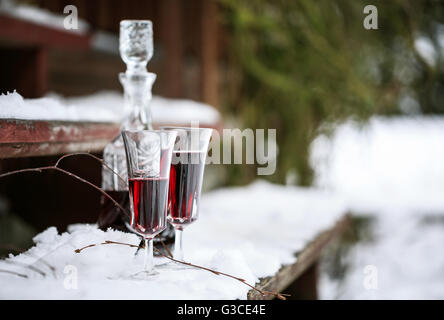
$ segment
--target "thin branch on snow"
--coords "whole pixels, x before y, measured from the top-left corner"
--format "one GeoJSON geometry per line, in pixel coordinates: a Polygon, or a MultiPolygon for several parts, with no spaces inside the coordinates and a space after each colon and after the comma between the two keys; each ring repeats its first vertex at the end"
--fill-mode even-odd
{"type": "MultiPolygon", "coordinates": [[[[0,248],[6,249],[17,253],[21,253],[27,250],[20,248],[19,248],[12,244],[0,244],[0,248]]],[[[55,274],[56,268],[50,264],[42,258],[40,258],[35,262],[40,262],[47,266],[50,269],[54,276],[55,276],[55,274]]],[[[32,265],[24,265],[27,267],[32,267],[32,265]]]]}
{"type": "MultiPolygon", "coordinates": [[[[273,296],[277,298],[282,300],[286,300],[285,297],[290,295],[282,294],[277,292],[273,292],[262,290],[246,282],[246,280],[229,274],[198,265],[183,261],[175,259],[171,256],[166,255],[156,248],[153,249],[162,256],[174,262],[189,266],[210,272],[216,275],[224,276],[241,282],[259,293],[263,296],[273,296]]],[[[81,248],[75,250],[75,253],[80,253],[85,249],[100,245],[107,245],[111,244],[122,245],[131,247],[136,248],[144,248],[141,246],[127,243],[111,241],[107,239],[105,242],[97,244],[91,244],[81,248]]]]}
{"type": "Polygon", "coordinates": [[[29,269],[43,276],[44,278],[46,275],[46,273],[38,268],[31,264],[27,264],[18,262],[14,262],[7,260],[2,261],[6,263],[22,266],[21,267],[29,269]]]}
{"type": "Polygon", "coordinates": [[[28,278],[28,276],[23,274],[18,273],[13,271],[0,269],[0,273],[7,273],[15,275],[20,277],[27,278],[28,278]]]}

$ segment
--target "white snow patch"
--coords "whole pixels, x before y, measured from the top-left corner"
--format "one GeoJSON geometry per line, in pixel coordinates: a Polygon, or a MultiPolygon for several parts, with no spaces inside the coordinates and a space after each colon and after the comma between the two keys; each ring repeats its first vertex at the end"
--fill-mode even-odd
{"type": "Polygon", "coordinates": [[[312,143],[311,161],[316,171],[316,186],[340,193],[343,196],[354,211],[363,213],[384,211],[388,208],[404,208],[410,211],[444,211],[444,199],[443,195],[444,181],[444,117],[424,117],[401,117],[391,118],[375,117],[370,120],[368,124],[362,127],[351,121],[339,126],[332,137],[320,136],[312,143]]]}
{"type": "Polygon", "coordinates": [[[374,117],[365,125],[361,127],[350,121],[338,127],[331,138],[320,136],[312,144],[312,162],[317,174],[316,185],[336,193],[343,198],[355,214],[373,217],[375,224],[372,230],[376,239],[372,242],[359,242],[346,258],[348,268],[343,280],[331,279],[325,274],[321,274],[320,289],[320,297],[326,299],[338,298],[343,299],[441,299],[444,295],[444,279],[442,275],[444,268],[444,254],[442,254],[442,244],[444,240],[444,117],[422,117],[374,117]],[[377,288],[371,289],[364,287],[365,267],[370,265],[376,267],[377,272],[376,277],[377,288]]]}
{"type": "Polygon", "coordinates": [[[417,38],[414,42],[414,46],[416,50],[419,54],[426,62],[428,64],[433,67],[436,67],[437,57],[438,54],[433,43],[428,37],[422,36],[417,38]]]}
{"type": "MultiPolygon", "coordinates": [[[[125,115],[123,97],[121,93],[113,91],[103,91],[95,94],[85,96],[65,98],[56,94],[49,94],[47,97],[35,99],[24,99],[20,94],[16,92],[0,95],[0,118],[7,119],[44,120],[78,121],[89,122],[121,122],[125,115]]],[[[179,124],[187,124],[193,121],[198,121],[203,124],[212,125],[217,123],[220,119],[220,114],[215,108],[206,104],[184,99],[170,99],[154,96],[151,102],[151,108],[154,122],[158,123],[179,124]]]]}

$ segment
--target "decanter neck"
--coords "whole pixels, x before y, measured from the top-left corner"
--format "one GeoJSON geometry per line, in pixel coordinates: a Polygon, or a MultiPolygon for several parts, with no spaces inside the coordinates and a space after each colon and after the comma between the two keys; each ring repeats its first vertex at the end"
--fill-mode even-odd
{"type": "Polygon", "coordinates": [[[124,90],[124,105],[126,117],[122,124],[122,129],[130,129],[141,130],[152,129],[152,120],[150,104],[152,97],[152,86],[156,78],[156,74],[147,72],[133,73],[125,72],[127,73],[120,73],[119,78],[124,90]]]}

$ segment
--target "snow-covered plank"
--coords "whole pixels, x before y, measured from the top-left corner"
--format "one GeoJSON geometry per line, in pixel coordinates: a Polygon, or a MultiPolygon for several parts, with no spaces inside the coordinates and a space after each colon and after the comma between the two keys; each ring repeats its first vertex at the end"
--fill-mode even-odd
{"type": "MultiPolygon", "coordinates": [[[[350,223],[350,217],[347,215],[343,215],[345,216],[329,229],[322,232],[310,243],[301,251],[296,254],[297,259],[295,263],[283,266],[275,275],[262,279],[257,287],[264,291],[281,292],[296,280],[302,275],[309,270],[312,265],[316,263],[320,256],[322,251],[333,239],[341,234],[350,223]]],[[[253,289],[248,294],[248,299],[253,300],[271,299],[273,296],[263,296],[253,289]]],[[[300,290],[309,289],[307,288],[297,288],[300,290]]]]}
{"type": "MultiPolygon", "coordinates": [[[[258,181],[250,186],[217,190],[203,195],[200,218],[184,231],[185,260],[203,266],[240,277],[253,284],[287,270],[297,274],[306,267],[335,232],[341,229],[335,227],[342,218],[347,209],[341,199],[332,194],[316,189],[279,186],[262,181],[258,181]],[[294,252],[302,252],[295,256],[294,252]]],[[[134,256],[136,249],[119,245],[100,245],[88,248],[80,253],[74,253],[76,249],[95,243],[102,243],[107,240],[138,245],[139,240],[136,235],[113,230],[101,231],[97,226],[73,225],[62,235],[53,226],[34,238],[36,245],[28,251],[17,256],[11,256],[5,261],[0,259],[0,269],[25,274],[27,278],[0,272],[0,299],[220,299],[247,299],[250,288],[241,282],[201,270],[191,269],[179,270],[170,267],[160,258],[155,259],[158,274],[143,281],[128,277],[142,269],[143,255],[134,256]],[[70,287],[72,270],[76,271],[76,288],[70,287]],[[43,275],[25,266],[31,265],[45,271],[43,275]],[[54,272],[48,268],[48,263],[54,267],[54,272]]]]}
{"type": "MultiPolygon", "coordinates": [[[[53,94],[49,97],[34,99],[25,99],[16,92],[0,95],[0,158],[58,154],[66,152],[99,151],[119,133],[120,123],[125,115],[123,98],[121,93],[115,92],[100,92],[87,96],[64,98],[53,94]]],[[[198,121],[201,127],[221,128],[221,118],[219,112],[214,108],[206,104],[184,99],[169,99],[155,96],[151,103],[154,125],[156,127],[163,125],[189,126],[192,121],[198,121]]]]}
{"type": "MultiPolygon", "coordinates": [[[[55,94],[51,94],[47,97],[35,99],[24,99],[19,93],[15,92],[0,95],[0,119],[45,120],[73,121],[78,122],[107,122],[120,123],[125,117],[124,99],[121,93],[113,91],[103,91],[91,95],[65,98],[55,94]]],[[[172,99],[156,96],[154,96],[150,104],[152,116],[154,124],[160,124],[190,125],[192,121],[198,121],[200,126],[217,127],[221,121],[221,115],[214,107],[204,103],[186,99],[172,99]]]]}

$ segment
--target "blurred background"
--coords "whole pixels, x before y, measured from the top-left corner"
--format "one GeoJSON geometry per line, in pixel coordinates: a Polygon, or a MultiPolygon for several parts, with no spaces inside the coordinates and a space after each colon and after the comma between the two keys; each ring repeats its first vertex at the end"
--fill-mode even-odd
{"type": "MultiPolygon", "coordinates": [[[[444,240],[444,119],[441,115],[444,111],[444,2],[428,0],[359,1],[353,0],[244,1],[228,0],[149,0],[116,1],[56,0],[14,1],[0,0],[0,90],[4,93],[16,89],[24,98],[36,98],[56,94],[67,98],[91,95],[104,90],[122,92],[117,76],[125,67],[118,53],[118,26],[121,19],[151,19],[154,27],[154,55],[147,68],[158,76],[152,92],[158,96],[193,100],[207,104],[219,112],[222,117],[212,126],[230,128],[277,128],[278,169],[274,175],[261,177],[280,184],[306,186],[333,190],[346,200],[353,215],[353,227],[338,243],[330,248],[332,254],[322,263],[320,298],[444,298],[444,256],[440,247],[444,240]],[[363,267],[376,264],[382,277],[380,290],[363,290],[360,281],[363,267]],[[60,28],[64,7],[70,4],[77,6],[80,20],[78,30],[69,32],[60,28]],[[369,3],[378,8],[378,30],[366,30],[363,9],[369,3]]],[[[63,182],[64,177],[52,176],[11,179],[0,186],[0,192],[6,200],[2,211],[15,214],[3,214],[0,218],[9,222],[25,239],[53,223],[62,227],[79,220],[79,211],[84,211],[83,222],[93,222],[100,203],[97,195],[90,195],[70,180],[75,194],[85,193],[85,203],[91,204],[87,210],[72,196],[57,190],[45,191],[46,195],[31,193],[43,179],[49,179],[53,184],[63,182]],[[64,217],[57,216],[62,203],[71,204],[64,217]],[[17,188],[21,188],[31,201],[23,202],[17,188]]],[[[257,179],[255,165],[229,165],[210,169],[208,190],[224,186],[245,185],[257,179]]],[[[52,162],[53,156],[33,158],[1,160],[2,171],[52,162]]],[[[66,166],[100,183],[100,165],[88,161],[80,170],[73,161],[67,160],[66,166]]],[[[17,239],[17,246],[30,245],[28,241],[17,239]]]]}

